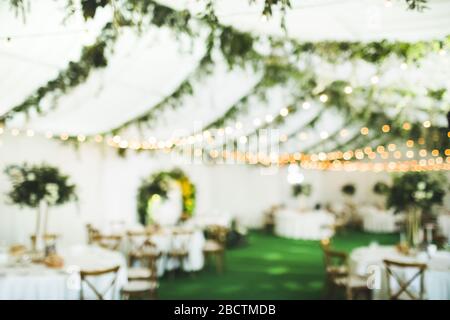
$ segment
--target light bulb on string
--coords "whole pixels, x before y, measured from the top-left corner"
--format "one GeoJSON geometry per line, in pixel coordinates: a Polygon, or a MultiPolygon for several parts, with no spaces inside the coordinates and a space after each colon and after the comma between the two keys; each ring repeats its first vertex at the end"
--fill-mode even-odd
{"type": "Polygon", "coordinates": [[[323,103],[327,102],[328,100],[328,96],[325,94],[321,94],[319,98],[319,100],[323,103]]]}
{"type": "Polygon", "coordinates": [[[287,116],[289,112],[290,111],[286,108],[282,108],[280,111],[280,115],[283,117],[287,116]]]}
{"type": "Polygon", "coordinates": [[[270,114],[269,114],[265,116],[265,120],[267,123],[271,123],[273,120],[273,116],[270,114]]]}
{"type": "Polygon", "coordinates": [[[344,92],[347,94],[351,94],[353,92],[353,88],[351,86],[347,86],[344,88],[344,92]]]}
{"type": "Polygon", "coordinates": [[[370,80],[373,85],[374,83],[374,85],[379,83],[379,77],[377,75],[373,75],[375,76],[372,76],[370,80]]]}
{"type": "Polygon", "coordinates": [[[303,109],[308,110],[310,107],[311,106],[309,102],[303,102],[302,107],[303,109]]]}

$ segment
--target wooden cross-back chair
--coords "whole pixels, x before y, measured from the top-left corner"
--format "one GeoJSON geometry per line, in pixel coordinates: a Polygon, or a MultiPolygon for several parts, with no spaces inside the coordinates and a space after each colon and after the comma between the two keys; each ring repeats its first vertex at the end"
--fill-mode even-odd
{"type": "MultiPolygon", "coordinates": [[[[183,265],[184,261],[189,255],[189,247],[193,233],[192,231],[186,231],[182,230],[173,232],[171,239],[171,247],[167,254],[168,257],[177,261],[178,261],[180,271],[183,270],[183,265]]],[[[172,271],[172,276],[174,274],[172,271]]]]}
{"type": "Polygon", "coordinates": [[[84,288],[83,284],[90,288],[95,295],[98,300],[105,300],[105,295],[110,291],[112,291],[112,298],[113,296],[116,285],[118,272],[121,266],[116,266],[107,269],[91,271],[81,270],[80,273],[81,284],[80,291],[80,300],[84,300],[85,298],[84,288]],[[110,274],[112,275],[112,279],[103,291],[101,293],[87,278],[106,276],[104,275],[110,274]]]}
{"type": "Polygon", "coordinates": [[[389,299],[394,300],[398,300],[402,298],[402,294],[406,294],[406,296],[413,300],[423,300],[425,291],[424,286],[424,281],[425,271],[427,268],[427,264],[417,263],[406,263],[390,260],[385,259],[383,262],[385,266],[387,279],[387,287],[388,291],[389,299]],[[405,270],[406,268],[411,269],[415,269],[416,272],[408,279],[403,279],[399,276],[398,272],[395,272],[394,269],[400,270],[401,269],[405,270]],[[415,279],[418,279],[420,284],[419,291],[418,295],[417,295],[409,290],[415,279]],[[391,279],[395,280],[399,287],[399,288],[395,293],[391,285],[391,279]]]}
{"type": "Polygon", "coordinates": [[[324,259],[326,278],[325,280],[326,298],[334,298],[337,289],[345,289],[346,298],[350,300],[356,295],[363,294],[368,298],[370,297],[370,292],[365,278],[350,274],[348,263],[348,254],[345,252],[337,251],[332,249],[329,243],[326,242],[321,244],[322,250],[324,255],[324,259]]]}
{"type": "Polygon", "coordinates": [[[96,244],[101,247],[110,250],[115,251],[119,250],[120,244],[121,246],[122,236],[118,235],[109,235],[95,234],[93,238],[93,244],[96,244]]]}
{"type": "Polygon", "coordinates": [[[127,231],[127,237],[129,246],[128,255],[128,262],[129,266],[132,266],[134,262],[141,259],[143,249],[151,243],[151,236],[154,233],[148,230],[144,230],[142,231],[127,231]]]}
{"type": "Polygon", "coordinates": [[[158,250],[156,245],[149,239],[146,239],[139,247],[139,251],[134,253],[133,262],[137,260],[141,263],[139,267],[134,267],[130,264],[130,268],[128,272],[128,280],[150,279],[155,280],[157,277],[157,262],[162,255],[162,253],[158,250]]]}
{"type": "Polygon", "coordinates": [[[128,269],[128,282],[121,290],[122,295],[126,300],[132,297],[143,298],[157,299],[157,290],[159,286],[157,270],[157,262],[162,255],[155,245],[150,239],[146,239],[140,247],[141,252],[139,256],[139,259],[141,263],[141,267],[136,267],[128,269]]]}
{"type": "MultiPolygon", "coordinates": [[[[45,246],[46,246],[51,243],[55,243],[59,237],[59,235],[55,234],[44,234],[42,237],[45,246]]],[[[36,243],[37,239],[35,234],[34,234],[30,236],[32,247],[33,250],[36,250],[36,243]]]]}
{"type": "Polygon", "coordinates": [[[99,235],[100,235],[100,231],[91,224],[86,224],[87,233],[88,239],[88,244],[93,244],[94,242],[94,238],[99,235]]]}
{"type": "Polygon", "coordinates": [[[228,228],[220,225],[212,225],[207,227],[206,231],[207,239],[203,248],[203,252],[206,259],[213,257],[215,258],[216,271],[220,274],[224,271],[225,250],[227,237],[229,230],[228,228]]]}

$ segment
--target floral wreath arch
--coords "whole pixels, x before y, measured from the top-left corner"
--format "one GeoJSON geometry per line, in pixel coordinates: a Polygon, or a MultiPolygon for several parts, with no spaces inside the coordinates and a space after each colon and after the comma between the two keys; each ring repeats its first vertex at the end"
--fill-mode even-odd
{"type": "Polygon", "coordinates": [[[138,190],[137,208],[139,221],[145,225],[152,222],[152,208],[155,201],[162,199],[167,199],[169,191],[173,182],[177,183],[180,187],[182,199],[182,219],[186,219],[192,216],[195,208],[196,192],[195,186],[184,172],[180,168],[176,168],[170,171],[164,171],[158,172],[143,180],[141,185],[138,190]]]}

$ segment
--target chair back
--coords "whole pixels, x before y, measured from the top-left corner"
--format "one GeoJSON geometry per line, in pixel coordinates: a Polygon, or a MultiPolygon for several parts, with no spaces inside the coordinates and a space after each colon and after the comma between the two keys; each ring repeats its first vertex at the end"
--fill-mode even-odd
{"type": "Polygon", "coordinates": [[[100,231],[92,226],[92,224],[86,224],[87,233],[88,237],[88,244],[93,244],[94,242],[94,238],[100,234],[100,231]]]}
{"type": "Polygon", "coordinates": [[[91,290],[95,295],[98,300],[105,300],[105,297],[108,292],[111,291],[113,296],[115,290],[117,279],[118,272],[120,268],[120,265],[106,269],[91,271],[81,270],[80,273],[81,284],[80,289],[80,300],[85,300],[84,284],[91,289],[91,290]],[[92,278],[99,278],[108,274],[112,274],[112,281],[111,279],[106,287],[101,291],[91,282],[92,278]]]}
{"type": "MultiPolygon", "coordinates": [[[[44,245],[47,246],[52,243],[55,243],[58,238],[59,238],[59,235],[55,234],[45,234],[42,236],[44,243],[44,245]]],[[[32,249],[35,250],[36,248],[36,243],[37,239],[35,234],[34,234],[30,236],[31,243],[32,245],[32,249]]]]}
{"type": "Polygon", "coordinates": [[[227,227],[220,225],[211,225],[206,228],[206,232],[207,238],[215,241],[224,246],[225,246],[229,230],[227,227]]]}
{"type": "Polygon", "coordinates": [[[387,287],[388,291],[389,299],[393,300],[397,300],[401,298],[406,294],[407,297],[413,300],[422,300],[424,297],[424,277],[427,266],[426,264],[418,263],[406,263],[390,260],[385,259],[383,262],[385,266],[387,279],[387,287]],[[419,292],[412,292],[411,288],[413,284],[417,278],[419,282],[419,292]],[[394,279],[396,284],[398,284],[399,288],[398,290],[393,290],[391,283],[391,279],[394,279]],[[410,276],[406,270],[414,270],[414,273],[410,276]],[[403,276],[407,275],[407,277],[403,276]]]}
{"type": "Polygon", "coordinates": [[[127,231],[126,235],[128,240],[129,250],[131,252],[138,252],[142,249],[141,248],[147,239],[148,241],[153,233],[147,230],[142,230],[144,231],[127,231]]]}
{"type": "Polygon", "coordinates": [[[147,239],[142,245],[140,249],[142,254],[141,258],[143,263],[146,263],[151,272],[151,277],[153,280],[157,280],[157,263],[158,259],[162,256],[161,250],[160,252],[157,247],[151,240],[147,239]]]}
{"type": "Polygon", "coordinates": [[[178,252],[188,252],[193,233],[194,232],[188,231],[177,231],[172,234],[171,239],[170,251],[173,252],[173,251],[178,252]]]}
{"type": "Polygon", "coordinates": [[[346,266],[348,261],[348,253],[339,251],[328,249],[324,251],[325,265],[328,266],[346,266]]]}
{"type": "Polygon", "coordinates": [[[337,251],[330,248],[329,244],[322,244],[322,249],[324,256],[324,261],[325,269],[326,273],[329,278],[334,279],[338,277],[343,277],[349,275],[348,266],[348,254],[345,252],[337,251]]]}
{"type": "Polygon", "coordinates": [[[115,251],[119,250],[120,245],[122,240],[122,236],[118,235],[109,235],[96,234],[93,238],[93,244],[96,244],[101,247],[110,250],[115,251]]]}

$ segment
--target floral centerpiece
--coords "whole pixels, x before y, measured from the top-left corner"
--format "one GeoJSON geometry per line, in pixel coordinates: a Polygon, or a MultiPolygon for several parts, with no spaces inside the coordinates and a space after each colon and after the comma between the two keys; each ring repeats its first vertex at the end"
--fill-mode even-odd
{"type": "Polygon", "coordinates": [[[5,170],[6,175],[10,178],[12,185],[12,189],[7,195],[11,203],[23,207],[27,207],[37,209],[38,213],[36,221],[36,238],[47,233],[48,209],[50,207],[58,206],[77,199],[76,190],[75,185],[69,183],[69,177],[61,173],[58,168],[44,164],[40,165],[32,165],[24,164],[22,165],[10,165],[5,170]],[[45,219],[41,224],[41,218],[45,219]]]}
{"type": "Polygon", "coordinates": [[[311,184],[305,183],[300,183],[302,184],[297,184],[293,185],[292,190],[292,194],[295,198],[296,197],[303,195],[307,197],[311,195],[312,191],[312,187],[311,184]]]}
{"type": "Polygon", "coordinates": [[[174,183],[180,187],[182,199],[182,218],[185,219],[193,215],[195,204],[196,191],[195,187],[186,174],[181,170],[176,168],[170,171],[164,171],[156,173],[143,181],[138,191],[137,203],[138,209],[137,207],[140,222],[145,225],[151,222],[151,213],[153,204],[161,199],[167,199],[169,190],[173,187],[174,183]]]}
{"type": "Polygon", "coordinates": [[[423,214],[430,215],[434,206],[442,204],[446,191],[446,186],[447,182],[444,175],[434,172],[407,172],[393,177],[393,184],[388,195],[387,202],[388,207],[393,209],[397,212],[407,212],[407,218],[406,228],[407,234],[407,241],[409,245],[416,246],[419,244],[419,233],[423,214]]]}

